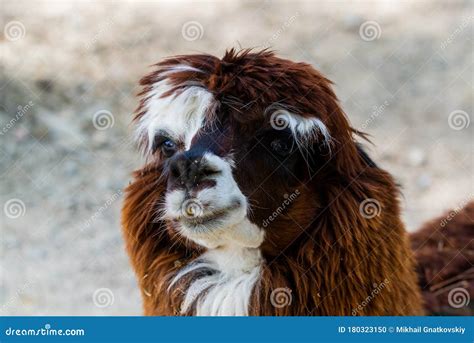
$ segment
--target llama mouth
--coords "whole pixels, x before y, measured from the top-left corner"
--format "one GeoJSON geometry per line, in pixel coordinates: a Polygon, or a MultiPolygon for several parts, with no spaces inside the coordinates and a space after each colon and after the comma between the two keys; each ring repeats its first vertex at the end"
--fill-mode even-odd
{"type": "Polygon", "coordinates": [[[232,204],[226,207],[207,212],[202,211],[199,213],[194,212],[185,214],[174,220],[188,227],[204,227],[211,228],[218,225],[226,222],[234,211],[238,210],[242,206],[240,200],[235,200],[232,204]]]}
{"type": "Polygon", "coordinates": [[[229,208],[220,210],[204,215],[203,215],[196,217],[183,217],[179,218],[179,221],[183,223],[187,224],[187,226],[199,226],[212,224],[218,222],[224,222],[230,210],[229,208]]]}

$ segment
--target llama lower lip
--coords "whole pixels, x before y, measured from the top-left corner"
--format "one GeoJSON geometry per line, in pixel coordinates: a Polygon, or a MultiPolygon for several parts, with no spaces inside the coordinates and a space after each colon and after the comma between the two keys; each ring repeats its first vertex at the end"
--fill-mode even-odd
{"type": "Polygon", "coordinates": [[[241,206],[241,202],[235,199],[230,206],[194,217],[186,216],[179,218],[179,222],[180,221],[190,226],[199,226],[208,225],[210,226],[217,222],[224,222],[231,212],[240,208],[241,206]]]}
{"type": "Polygon", "coordinates": [[[224,220],[227,216],[229,209],[222,209],[224,210],[217,211],[209,214],[196,217],[184,217],[180,218],[181,220],[182,221],[191,226],[196,226],[200,225],[209,224],[215,221],[220,220],[224,220]]]}

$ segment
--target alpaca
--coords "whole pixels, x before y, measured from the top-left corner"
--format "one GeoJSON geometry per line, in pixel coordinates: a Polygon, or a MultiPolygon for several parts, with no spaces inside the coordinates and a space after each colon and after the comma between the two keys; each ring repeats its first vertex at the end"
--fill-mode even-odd
{"type": "Polygon", "coordinates": [[[271,51],[231,50],[226,52],[222,59],[207,54],[175,56],[158,63],[153,72],[142,78],[141,100],[134,119],[137,141],[146,159],[145,166],[134,173],[134,180],[127,188],[122,214],[122,225],[127,248],[141,288],[145,315],[330,315],[419,315],[423,313],[421,296],[407,234],[400,218],[399,191],[390,174],[377,166],[355,140],[366,136],[351,127],[331,87],[331,82],[309,65],[278,58],[271,51]]]}

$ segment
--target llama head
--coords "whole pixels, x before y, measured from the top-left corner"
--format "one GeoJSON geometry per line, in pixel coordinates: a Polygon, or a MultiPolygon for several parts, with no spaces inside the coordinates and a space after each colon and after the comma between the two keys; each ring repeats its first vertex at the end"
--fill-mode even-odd
{"type": "Polygon", "coordinates": [[[269,51],[255,52],[229,50],[222,59],[207,55],[187,55],[170,58],[156,65],[156,69],[141,80],[141,102],[136,114],[137,139],[150,165],[159,166],[160,180],[167,185],[147,210],[157,213],[175,232],[175,237],[186,238],[187,243],[212,248],[229,244],[235,244],[246,247],[262,247],[268,254],[278,254],[281,248],[291,243],[315,218],[327,199],[323,190],[329,184],[356,174],[363,162],[353,139],[354,130],[350,127],[327,79],[307,64],[293,62],[279,58],[269,51]]]}

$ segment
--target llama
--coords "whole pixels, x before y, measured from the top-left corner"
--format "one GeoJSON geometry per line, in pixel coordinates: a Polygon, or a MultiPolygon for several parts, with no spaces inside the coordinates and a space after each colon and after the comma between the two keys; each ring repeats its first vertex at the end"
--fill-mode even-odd
{"type": "Polygon", "coordinates": [[[143,88],[135,119],[137,141],[146,159],[144,167],[134,173],[134,179],[127,189],[122,214],[123,230],[127,248],[142,292],[145,315],[331,315],[423,315],[421,296],[407,234],[400,218],[399,191],[390,174],[377,166],[355,140],[366,136],[351,127],[331,87],[331,82],[309,65],[278,58],[271,51],[231,50],[221,59],[207,54],[175,56],[158,63],[155,70],[140,80],[143,88]]]}

